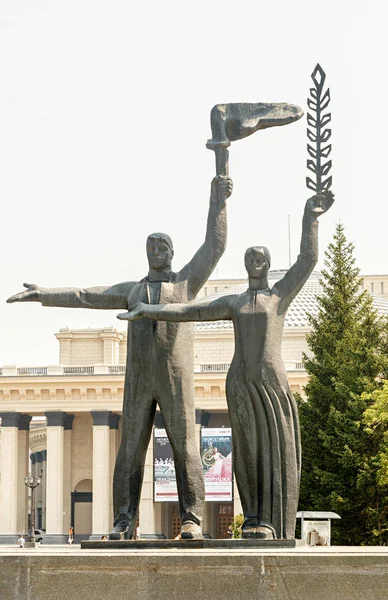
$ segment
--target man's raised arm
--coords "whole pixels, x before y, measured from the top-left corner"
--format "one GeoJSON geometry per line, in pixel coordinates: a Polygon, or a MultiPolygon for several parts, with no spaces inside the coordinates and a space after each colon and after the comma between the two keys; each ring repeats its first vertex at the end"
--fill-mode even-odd
{"type": "Polygon", "coordinates": [[[313,196],[306,203],[302,224],[302,231],[300,253],[296,261],[283,278],[273,286],[273,293],[277,293],[281,297],[280,311],[284,312],[301,289],[314,269],[318,259],[318,217],[328,211],[334,201],[334,196],[330,190],[320,195],[313,196]]]}
{"type": "Polygon", "coordinates": [[[188,279],[188,291],[189,299],[193,299],[210,276],[218,262],[224,251],[226,246],[227,230],[226,199],[231,195],[233,184],[230,178],[222,176],[217,176],[212,180],[210,202],[205,241],[188,264],[178,273],[178,279],[188,279]]]}
{"type": "Polygon", "coordinates": [[[81,289],[75,288],[42,288],[34,284],[23,284],[26,290],[10,297],[7,301],[8,303],[21,302],[39,302],[44,306],[75,308],[104,309],[115,309],[128,308],[128,304],[127,299],[134,282],[125,282],[116,285],[103,287],[104,286],[81,289]]]}

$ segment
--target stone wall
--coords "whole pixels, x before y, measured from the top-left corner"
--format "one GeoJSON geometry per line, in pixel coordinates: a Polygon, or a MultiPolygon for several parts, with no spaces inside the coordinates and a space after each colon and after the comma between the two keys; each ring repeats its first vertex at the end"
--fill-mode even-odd
{"type": "Polygon", "coordinates": [[[117,600],[123,598],[130,600],[208,600],[312,600],[386,600],[388,585],[388,553],[377,552],[373,555],[359,553],[337,554],[326,551],[321,553],[275,552],[258,553],[230,552],[226,554],[219,551],[210,554],[191,550],[184,551],[124,554],[112,551],[91,555],[87,553],[52,555],[33,554],[21,549],[18,555],[0,555],[0,587],[2,600],[97,600],[117,600]]]}

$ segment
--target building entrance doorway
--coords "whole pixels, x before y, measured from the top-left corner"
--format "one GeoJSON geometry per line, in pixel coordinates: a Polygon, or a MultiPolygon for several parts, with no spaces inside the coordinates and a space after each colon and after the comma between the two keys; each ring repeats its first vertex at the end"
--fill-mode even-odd
{"type": "Polygon", "coordinates": [[[75,543],[79,543],[83,539],[88,539],[92,532],[92,480],[88,479],[84,479],[77,484],[75,490],[71,494],[71,525],[74,530],[74,539],[75,543]]]}

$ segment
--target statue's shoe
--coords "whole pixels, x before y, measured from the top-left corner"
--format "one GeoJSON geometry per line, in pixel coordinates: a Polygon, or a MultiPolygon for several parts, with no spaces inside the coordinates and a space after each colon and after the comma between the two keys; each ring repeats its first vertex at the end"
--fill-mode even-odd
{"type": "Polygon", "coordinates": [[[242,538],[247,539],[249,539],[256,538],[256,534],[257,528],[259,525],[259,519],[254,517],[248,517],[244,522],[242,526],[242,538]]]}
{"type": "Polygon", "coordinates": [[[133,523],[127,515],[120,515],[116,521],[112,530],[109,535],[109,539],[112,540],[128,539],[132,539],[133,535],[134,527],[133,523]]]}
{"type": "Polygon", "coordinates": [[[202,527],[190,521],[187,521],[182,524],[181,534],[181,539],[201,539],[203,538],[202,533],[202,527]]]}
{"type": "Polygon", "coordinates": [[[256,531],[256,536],[254,536],[258,539],[267,539],[271,540],[276,539],[276,535],[275,530],[272,526],[268,524],[261,523],[257,526],[256,531]]]}

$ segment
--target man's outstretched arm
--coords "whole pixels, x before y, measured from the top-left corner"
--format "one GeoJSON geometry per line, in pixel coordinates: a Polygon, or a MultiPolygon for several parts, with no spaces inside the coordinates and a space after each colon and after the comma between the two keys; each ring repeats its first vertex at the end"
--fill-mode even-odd
{"type": "Polygon", "coordinates": [[[210,204],[209,208],[205,241],[188,264],[182,269],[178,275],[179,279],[188,279],[188,291],[189,299],[195,298],[200,289],[209,278],[223,253],[226,247],[227,231],[226,199],[231,195],[233,186],[231,178],[218,176],[212,180],[211,189],[210,204]]]}
{"type": "Polygon", "coordinates": [[[104,309],[115,309],[128,308],[127,298],[131,288],[135,284],[132,282],[126,282],[115,285],[87,288],[83,289],[73,288],[43,288],[33,284],[23,284],[26,290],[10,297],[7,301],[8,303],[21,302],[39,302],[44,306],[75,308],[104,309]]]}

